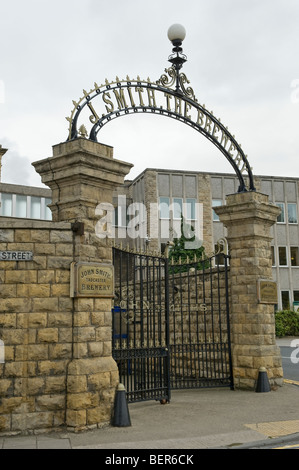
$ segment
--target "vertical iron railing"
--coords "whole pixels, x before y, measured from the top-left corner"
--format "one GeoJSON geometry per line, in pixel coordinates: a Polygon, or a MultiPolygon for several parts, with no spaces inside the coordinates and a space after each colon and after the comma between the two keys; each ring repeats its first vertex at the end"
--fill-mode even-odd
{"type": "Polygon", "coordinates": [[[113,356],[117,363],[119,369],[120,381],[126,386],[128,402],[133,402],[153,399],[170,401],[168,342],[167,338],[168,310],[167,300],[168,290],[166,286],[165,266],[168,262],[163,258],[127,252],[113,248],[113,259],[115,270],[115,300],[112,312],[112,327],[113,331],[112,344],[113,356]]]}
{"type": "Polygon", "coordinates": [[[171,299],[170,304],[170,377],[172,389],[229,386],[233,389],[229,315],[228,266],[228,255],[221,254],[223,265],[219,265],[219,257],[215,256],[201,261],[170,265],[170,277],[169,286],[171,299]]]}
{"type": "Polygon", "coordinates": [[[113,248],[113,258],[115,273],[115,299],[112,318],[113,326],[112,351],[119,368],[120,380],[126,386],[128,402],[132,402],[155,399],[170,401],[171,389],[211,387],[233,387],[229,320],[228,255],[221,254],[221,266],[217,256],[201,261],[173,265],[167,258],[125,251],[113,248]]]}
{"type": "Polygon", "coordinates": [[[225,299],[226,297],[226,312],[227,332],[227,336],[228,358],[228,365],[230,377],[230,386],[231,390],[234,390],[233,369],[232,357],[231,344],[230,323],[229,295],[229,291],[228,272],[228,264],[229,256],[224,256],[225,270],[225,278],[226,294],[225,299]]]}

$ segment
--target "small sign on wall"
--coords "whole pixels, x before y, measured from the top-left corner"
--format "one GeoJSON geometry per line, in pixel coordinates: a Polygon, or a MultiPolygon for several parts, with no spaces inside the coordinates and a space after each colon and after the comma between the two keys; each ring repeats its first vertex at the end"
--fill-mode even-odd
{"type": "Polygon", "coordinates": [[[71,263],[71,270],[70,295],[72,297],[87,297],[110,298],[114,296],[114,271],[112,265],[96,263],[79,262],[77,263],[71,263]]]}
{"type": "Polygon", "coordinates": [[[1,250],[0,253],[0,261],[29,261],[33,260],[33,252],[29,251],[17,251],[1,250]]]}
{"type": "Polygon", "coordinates": [[[277,284],[275,281],[271,280],[259,280],[258,283],[258,299],[260,303],[271,304],[277,304],[278,302],[277,284]]]}

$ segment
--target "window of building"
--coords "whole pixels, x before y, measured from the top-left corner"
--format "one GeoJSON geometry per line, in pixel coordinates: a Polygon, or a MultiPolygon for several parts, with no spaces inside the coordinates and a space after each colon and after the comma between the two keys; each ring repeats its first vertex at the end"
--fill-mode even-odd
{"type": "Polygon", "coordinates": [[[298,312],[299,310],[299,291],[295,290],[293,292],[293,300],[294,302],[293,307],[294,311],[298,312]]]}
{"type": "Polygon", "coordinates": [[[3,216],[12,216],[12,194],[2,193],[1,196],[1,208],[0,208],[2,217],[3,216]]]}
{"type": "Polygon", "coordinates": [[[281,291],[281,295],[282,309],[284,310],[288,310],[290,307],[290,295],[289,291],[281,291]]]}
{"type": "Polygon", "coordinates": [[[299,260],[298,251],[298,247],[290,247],[290,254],[291,262],[291,266],[299,266],[299,260]]]}
{"type": "Polygon", "coordinates": [[[25,218],[29,217],[35,219],[52,220],[52,213],[49,207],[46,206],[52,202],[50,198],[22,195],[16,194],[2,193],[1,198],[0,215],[8,217],[16,217],[25,218]]]}
{"type": "Polygon", "coordinates": [[[173,218],[176,219],[181,219],[183,211],[183,202],[181,198],[173,198],[173,218]]]}
{"type": "Polygon", "coordinates": [[[279,216],[277,218],[277,222],[280,223],[285,223],[285,204],[283,203],[276,203],[276,204],[280,209],[281,207],[281,212],[279,216]]]}
{"type": "MultiPolygon", "coordinates": [[[[218,200],[212,200],[212,207],[214,207],[221,206],[222,204],[222,200],[216,199],[218,200]]],[[[213,209],[213,221],[220,221],[219,217],[213,209]]]]}
{"type": "Polygon", "coordinates": [[[272,266],[275,266],[276,265],[275,258],[275,250],[274,246],[271,246],[271,254],[272,262],[272,266]]]}
{"type": "Polygon", "coordinates": [[[279,262],[279,266],[287,266],[287,252],[286,247],[278,247],[279,262]]]}
{"type": "Polygon", "coordinates": [[[39,197],[35,197],[31,196],[30,207],[30,217],[36,219],[40,219],[41,217],[41,198],[39,197]]]}
{"type": "Polygon", "coordinates": [[[49,198],[45,198],[45,219],[48,220],[52,220],[52,212],[50,208],[49,209],[48,205],[51,204],[52,200],[49,198]]]}
{"type": "Polygon", "coordinates": [[[27,196],[19,195],[17,193],[16,198],[16,203],[15,216],[18,217],[22,218],[26,218],[27,214],[27,196]]]}
{"type": "Polygon", "coordinates": [[[197,219],[196,214],[196,199],[191,198],[187,198],[186,201],[186,208],[187,208],[186,212],[187,220],[195,220],[197,219]]]}
{"type": "Polygon", "coordinates": [[[288,203],[288,222],[292,224],[296,224],[298,223],[297,212],[297,204],[295,203],[288,203]]]}
{"type": "Polygon", "coordinates": [[[170,199],[167,197],[160,197],[159,200],[159,214],[161,219],[169,219],[170,217],[170,209],[169,211],[170,199]]]}

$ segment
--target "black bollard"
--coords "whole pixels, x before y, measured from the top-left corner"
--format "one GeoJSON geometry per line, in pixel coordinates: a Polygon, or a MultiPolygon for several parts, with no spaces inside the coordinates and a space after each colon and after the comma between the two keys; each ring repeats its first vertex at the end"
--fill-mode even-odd
{"type": "Polygon", "coordinates": [[[120,383],[118,386],[116,393],[115,400],[114,413],[112,425],[118,427],[126,427],[131,426],[131,422],[126,397],[126,391],[124,385],[120,383]]]}
{"type": "Polygon", "coordinates": [[[256,392],[261,393],[266,392],[270,392],[271,390],[270,384],[268,379],[267,372],[265,367],[261,367],[259,370],[258,380],[257,381],[256,392]]]}

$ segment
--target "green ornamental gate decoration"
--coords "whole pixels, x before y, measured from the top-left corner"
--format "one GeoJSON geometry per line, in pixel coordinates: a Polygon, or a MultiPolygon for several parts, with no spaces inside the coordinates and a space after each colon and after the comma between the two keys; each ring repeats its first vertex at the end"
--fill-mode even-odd
{"type": "Polygon", "coordinates": [[[181,46],[186,34],[183,26],[175,24],[168,29],[168,36],[174,47],[168,59],[172,66],[165,69],[165,73],[157,80],[152,82],[149,78],[142,80],[139,76],[135,79],[128,76],[124,79],[117,78],[113,81],[105,80],[104,84],[98,85],[96,82],[90,91],[83,90],[83,96],[77,101],[73,101],[74,107],[70,116],[66,118],[69,123],[68,141],[73,140],[79,137],[87,138],[97,143],[97,135],[104,125],[119,117],[137,113],[149,113],[157,115],[170,117],[186,124],[202,134],[222,152],[232,166],[239,180],[239,187],[238,192],[251,191],[255,190],[252,170],[245,154],[235,138],[221,122],[220,119],[215,118],[212,111],[208,111],[205,106],[200,104],[196,98],[193,90],[189,85],[190,83],[185,74],[180,71],[187,58],[182,52],[181,46]]]}

